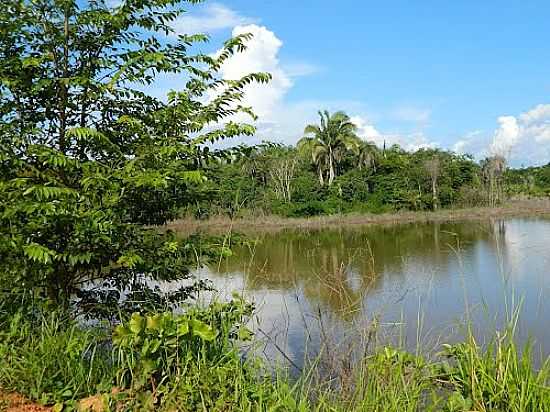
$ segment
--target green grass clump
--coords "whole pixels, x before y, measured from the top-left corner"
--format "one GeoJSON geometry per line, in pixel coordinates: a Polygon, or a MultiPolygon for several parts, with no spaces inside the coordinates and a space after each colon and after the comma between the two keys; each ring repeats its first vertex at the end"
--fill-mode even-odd
{"type": "Polygon", "coordinates": [[[82,328],[66,317],[57,313],[42,316],[31,321],[21,313],[17,313],[3,321],[0,328],[0,387],[5,390],[16,391],[33,399],[46,403],[81,398],[108,388],[114,376],[111,352],[105,344],[108,335],[96,328],[92,329],[82,328]]]}
{"type": "Polygon", "coordinates": [[[501,336],[497,336],[484,351],[471,335],[466,342],[451,346],[446,344],[446,353],[449,357],[451,365],[447,374],[449,382],[454,390],[454,399],[463,401],[470,409],[480,411],[509,411],[513,412],[532,411],[550,411],[550,359],[546,360],[538,369],[534,367],[531,346],[527,345],[520,351],[514,342],[512,333],[509,331],[501,336]]]}

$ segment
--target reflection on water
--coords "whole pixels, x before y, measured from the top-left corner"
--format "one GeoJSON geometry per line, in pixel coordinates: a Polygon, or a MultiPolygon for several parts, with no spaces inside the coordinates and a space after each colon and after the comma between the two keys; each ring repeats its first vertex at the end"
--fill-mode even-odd
{"type": "Polygon", "coordinates": [[[414,224],[313,231],[291,231],[255,236],[248,244],[235,248],[233,256],[215,266],[203,270],[198,274],[212,279],[221,293],[239,290],[258,304],[259,330],[267,334],[296,359],[300,359],[309,345],[314,347],[325,327],[335,335],[367,329],[375,318],[379,325],[379,332],[402,342],[410,348],[437,346],[439,339],[452,340],[460,337],[464,330],[459,326],[469,317],[479,338],[487,337],[509,317],[514,306],[522,301],[522,313],[518,337],[521,341],[531,336],[547,355],[550,348],[550,328],[546,327],[550,314],[550,306],[544,299],[550,288],[548,269],[550,261],[550,220],[536,219],[513,219],[504,221],[470,222],[442,224],[414,224]]]}

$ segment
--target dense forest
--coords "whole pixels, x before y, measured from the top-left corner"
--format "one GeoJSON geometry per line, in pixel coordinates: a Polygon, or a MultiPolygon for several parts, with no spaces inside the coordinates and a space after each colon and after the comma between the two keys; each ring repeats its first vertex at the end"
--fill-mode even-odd
{"type": "Polygon", "coordinates": [[[354,212],[376,213],[403,210],[434,210],[453,207],[495,206],[510,198],[522,196],[538,197],[550,194],[550,166],[510,169],[502,156],[490,156],[477,163],[472,156],[434,148],[425,148],[410,153],[397,145],[381,148],[358,137],[356,127],[345,113],[320,112],[320,123],[306,126],[304,136],[294,147],[268,142],[250,147],[243,147],[206,165],[205,170],[208,180],[198,195],[196,203],[187,207],[182,213],[202,218],[215,214],[246,217],[252,214],[273,214],[295,217],[354,212]]]}

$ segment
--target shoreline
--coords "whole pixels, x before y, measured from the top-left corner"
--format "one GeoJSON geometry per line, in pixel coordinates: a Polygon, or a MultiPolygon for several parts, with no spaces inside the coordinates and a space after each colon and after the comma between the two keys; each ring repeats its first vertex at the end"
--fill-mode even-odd
{"type": "Polygon", "coordinates": [[[459,221],[475,221],[500,218],[550,216],[550,199],[538,199],[534,200],[515,200],[498,207],[483,207],[456,209],[445,209],[437,211],[408,211],[379,214],[355,214],[320,216],[305,218],[290,218],[274,215],[243,217],[232,219],[226,216],[216,216],[203,221],[192,218],[184,218],[173,221],[161,227],[165,230],[171,230],[184,233],[206,232],[216,234],[233,231],[245,233],[274,232],[290,229],[315,230],[344,227],[357,227],[375,225],[395,225],[413,223],[443,223],[459,221]]]}

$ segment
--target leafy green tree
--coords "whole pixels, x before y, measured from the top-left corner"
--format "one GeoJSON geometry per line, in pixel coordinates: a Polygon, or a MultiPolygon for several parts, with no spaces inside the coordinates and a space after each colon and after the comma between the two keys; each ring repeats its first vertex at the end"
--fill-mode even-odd
{"type": "Polygon", "coordinates": [[[337,174],[338,164],[342,159],[346,152],[353,150],[358,144],[359,140],[356,134],[356,127],[351,121],[348,115],[343,112],[337,112],[331,115],[327,111],[319,112],[320,120],[320,124],[316,125],[312,124],[307,126],[304,131],[305,136],[298,143],[298,149],[311,155],[313,163],[316,165],[320,184],[323,185],[326,179],[329,186],[331,186],[337,174]]]}
{"type": "Polygon", "coordinates": [[[204,184],[202,165],[217,155],[205,148],[205,143],[255,132],[253,125],[231,121],[231,116],[243,112],[253,115],[250,108],[240,105],[247,83],[269,81],[269,74],[257,73],[233,80],[222,80],[218,74],[221,66],[230,56],[245,49],[248,35],[236,37],[226,42],[221,52],[215,56],[192,52],[193,45],[207,40],[207,36],[176,33],[172,27],[175,20],[193,0],[127,0],[114,7],[104,0],[6,0],[0,9],[0,267],[11,286],[42,291],[53,301],[67,304],[74,298],[88,304],[108,296],[115,303],[130,287],[148,289],[148,279],[182,279],[188,277],[188,266],[195,253],[191,244],[170,234],[161,234],[150,226],[167,223],[182,205],[193,203],[193,188],[204,184]],[[150,87],[158,75],[175,75],[183,85],[180,91],[172,91],[164,98],[155,97],[150,87]],[[90,295],[90,285],[97,285],[114,293],[90,295]]]}

